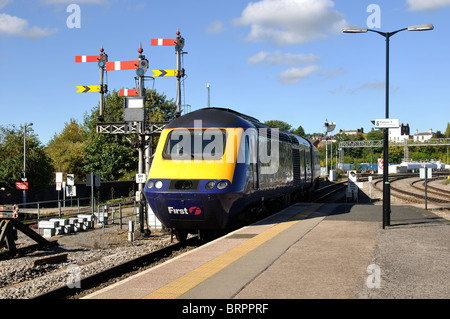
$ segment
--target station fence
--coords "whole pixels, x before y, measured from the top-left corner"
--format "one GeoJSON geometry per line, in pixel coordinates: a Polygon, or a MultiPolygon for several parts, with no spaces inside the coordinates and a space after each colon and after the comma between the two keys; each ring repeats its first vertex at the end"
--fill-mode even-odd
{"type": "Polygon", "coordinates": [[[136,226],[139,222],[139,213],[138,204],[134,198],[126,198],[105,203],[96,204],[94,198],[94,205],[92,205],[91,197],[77,198],[71,199],[33,202],[21,204],[16,204],[19,208],[19,218],[21,222],[27,225],[37,224],[39,233],[39,221],[48,220],[54,218],[68,218],[83,214],[93,216],[97,219],[100,214],[108,213],[108,220],[102,223],[103,228],[106,223],[115,224],[117,221],[121,230],[123,228],[124,220],[131,220],[134,216],[134,223],[136,226]]]}

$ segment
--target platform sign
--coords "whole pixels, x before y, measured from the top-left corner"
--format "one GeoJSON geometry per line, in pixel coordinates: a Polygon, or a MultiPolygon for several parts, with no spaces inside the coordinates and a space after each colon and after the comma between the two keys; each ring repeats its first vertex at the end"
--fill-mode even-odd
{"type": "Polygon", "coordinates": [[[147,178],[146,174],[136,174],[136,183],[145,183],[147,178]]]}
{"type": "Polygon", "coordinates": [[[377,119],[371,122],[377,127],[375,128],[398,128],[399,126],[399,119],[377,119]]]}

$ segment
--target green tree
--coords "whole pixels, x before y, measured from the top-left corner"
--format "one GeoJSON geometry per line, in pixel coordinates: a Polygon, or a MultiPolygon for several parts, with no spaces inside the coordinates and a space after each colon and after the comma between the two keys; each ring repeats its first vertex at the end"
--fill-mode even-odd
{"type": "Polygon", "coordinates": [[[306,135],[306,134],[302,126],[300,125],[297,129],[293,130],[291,130],[291,132],[299,136],[305,137],[306,135]]]}
{"type": "MultiPolygon", "coordinates": [[[[361,133],[353,134],[349,135],[344,133],[340,133],[335,135],[336,143],[337,141],[336,145],[333,145],[333,149],[339,145],[339,142],[346,141],[360,141],[364,140],[364,135],[361,133]]],[[[362,148],[357,147],[359,148],[345,148],[345,156],[349,156],[353,160],[349,163],[357,164],[355,163],[360,163],[362,158],[363,158],[363,152],[362,148]]]]}
{"type": "MultiPolygon", "coordinates": [[[[138,160],[137,153],[131,146],[125,135],[118,135],[98,134],[96,130],[96,125],[98,121],[99,110],[98,106],[93,108],[90,114],[85,113],[84,122],[85,139],[81,149],[85,155],[83,169],[84,175],[92,172],[101,176],[102,180],[117,180],[124,176],[127,172],[136,168],[138,160]]],[[[119,96],[118,91],[114,91],[105,95],[105,106],[103,111],[103,115],[107,122],[119,122],[123,121],[123,97],[119,96]]],[[[137,136],[129,136],[130,140],[137,139],[137,136]]]]}
{"type": "MultiPolygon", "coordinates": [[[[0,126],[0,187],[15,188],[15,182],[19,182],[23,176],[24,146],[24,129],[22,125],[19,129],[14,125],[6,127],[0,126]]],[[[41,189],[48,185],[52,180],[54,171],[50,158],[46,155],[44,146],[40,142],[37,136],[31,128],[28,128],[26,136],[26,176],[28,181],[29,189],[41,189]]]]}
{"type": "Polygon", "coordinates": [[[379,129],[375,129],[377,130],[372,130],[371,132],[367,133],[366,139],[369,140],[383,140],[383,130],[379,129]]]}
{"type": "Polygon", "coordinates": [[[292,129],[291,125],[283,121],[277,120],[267,120],[269,121],[265,121],[264,124],[269,126],[273,128],[277,128],[280,130],[288,132],[292,129]]]}
{"type": "Polygon", "coordinates": [[[444,135],[446,138],[450,138],[450,123],[447,123],[447,125],[444,135]]]}
{"type": "Polygon", "coordinates": [[[83,166],[85,165],[84,158],[83,143],[86,135],[82,126],[77,123],[75,119],[71,119],[69,123],[65,123],[65,126],[63,130],[60,134],[55,134],[51,141],[48,144],[46,148],[46,153],[52,160],[53,165],[57,171],[74,174],[75,176],[75,182],[78,183],[84,180],[84,175],[83,166]]]}

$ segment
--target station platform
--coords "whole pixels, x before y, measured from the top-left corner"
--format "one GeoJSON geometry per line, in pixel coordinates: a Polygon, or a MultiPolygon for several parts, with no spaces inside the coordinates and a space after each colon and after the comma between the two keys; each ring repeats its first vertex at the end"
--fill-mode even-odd
{"type": "Polygon", "coordinates": [[[382,229],[382,205],[335,203],[331,204],[309,203],[298,203],[254,224],[247,226],[169,261],[159,265],[84,297],[84,299],[235,299],[324,299],[447,298],[450,294],[450,240],[450,222],[424,210],[408,206],[391,206],[391,226],[382,229]]]}

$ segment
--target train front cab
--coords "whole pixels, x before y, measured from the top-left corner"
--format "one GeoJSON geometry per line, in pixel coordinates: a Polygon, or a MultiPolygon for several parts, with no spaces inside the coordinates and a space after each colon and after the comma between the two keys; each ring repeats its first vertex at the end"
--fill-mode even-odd
{"type": "Polygon", "coordinates": [[[175,128],[163,130],[158,144],[144,193],[153,211],[158,218],[166,227],[189,232],[196,232],[200,229],[206,230],[225,229],[229,227],[234,218],[233,214],[238,212],[237,207],[237,202],[242,202],[253,185],[249,180],[249,174],[253,174],[254,166],[248,165],[249,158],[238,159],[239,150],[244,128],[204,128],[200,130],[195,128],[175,128]]]}

